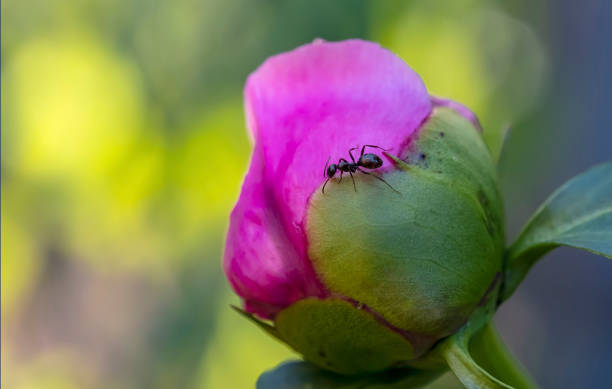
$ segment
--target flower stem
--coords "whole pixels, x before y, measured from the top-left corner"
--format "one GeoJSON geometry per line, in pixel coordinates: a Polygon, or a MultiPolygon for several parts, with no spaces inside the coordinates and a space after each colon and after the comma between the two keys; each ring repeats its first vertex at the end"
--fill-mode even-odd
{"type": "Polygon", "coordinates": [[[517,389],[537,389],[538,386],[533,379],[516,358],[510,352],[498,334],[492,323],[488,323],[482,330],[475,334],[471,341],[470,348],[471,355],[477,363],[491,374],[505,383],[517,389]]]}
{"type": "Polygon", "coordinates": [[[449,367],[465,387],[471,389],[513,389],[513,387],[508,385],[494,377],[476,362],[470,354],[467,343],[468,339],[462,338],[456,338],[445,344],[442,353],[449,367]]]}

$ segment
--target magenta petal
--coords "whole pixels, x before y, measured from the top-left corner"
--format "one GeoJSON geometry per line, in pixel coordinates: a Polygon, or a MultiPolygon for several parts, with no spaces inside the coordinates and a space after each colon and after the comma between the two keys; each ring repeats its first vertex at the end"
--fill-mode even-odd
{"type": "Polygon", "coordinates": [[[324,182],[323,170],[328,157],[334,162],[341,158],[349,158],[348,149],[362,144],[374,144],[389,150],[393,154],[400,154],[420,125],[431,113],[431,101],[419,76],[394,54],[376,44],[358,40],[339,42],[315,42],[269,59],[249,77],[245,90],[247,121],[256,145],[249,173],[244,183],[240,198],[232,215],[225,256],[225,269],[235,289],[246,301],[246,308],[268,318],[295,300],[309,296],[325,296],[325,289],[318,281],[308,257],[304,222],[309,198],[324,182]]]}
{"type": "Polygon", "coordinates": [[[450,99],[442,98],[433,96],[429,96],[434,107],[445,107],[449,108],[453,110],[457,113],[462,116],[473,124],[475,128],[482,132],[482,127],[476,115],[468,108],[464,105],[450,99]]]}
{"type": "Polygon", "coordinates": [[[245,301],[245,308],[250,312],[255,313],[264,318],[273,318],[278,311],[296,301],[307,296],[322,296],[326,293],[315,276],[311,266],[302,256],[288,239],[279,210],[263,181],[264,164],[257,147],[253,155],[250,169],[245,180],[240,198],[230,217],[230,225],[227,238],[224,265],[225,271],[234,289],[245,301]]]}

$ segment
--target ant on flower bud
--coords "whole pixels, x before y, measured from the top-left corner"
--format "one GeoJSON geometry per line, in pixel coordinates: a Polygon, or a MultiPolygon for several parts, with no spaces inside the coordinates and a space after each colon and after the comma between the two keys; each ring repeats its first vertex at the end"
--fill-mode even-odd
{"type": "Polygon", "coordinates": [[[381,147],[373,145],[364,145],[361,150],[361,152],[358,160],[356,161],[351,152],[359,147],[352,147],[348,152],[351,159],[352,163],[341,157],[336,164],[329,164],[329,157],[326,163],[324,171],[324,177],[327,177],[322,189],[323,195],[325,187],[329,180],[334,177],[337,171],[340,171],[340,179],[340,183],[345,172],[350,174],[353,183],[354,189],[356,192],[356,187],[353,173],[360,172],[367,175],[370,175],[384,183],[397,193],[400,193],[382,178],[374,174],[361,169],[364,168],[372,170],[381,167],[383,164],[383,160],[378,155],[371,153],[364,154],[365,148],[368,147],[377,148],[385,151],[389,151],[381,147]]]}

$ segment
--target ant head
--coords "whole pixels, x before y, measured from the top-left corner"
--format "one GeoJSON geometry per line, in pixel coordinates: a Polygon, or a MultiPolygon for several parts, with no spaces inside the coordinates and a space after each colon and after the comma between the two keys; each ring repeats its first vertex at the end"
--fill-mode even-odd
{"type": "Polygon", "coordinates": [[[364,167],[368,169],[375,169],[383,165],[383,161],[382,160],[378,155],[369,153],[361,156],[359,160],[359,165],[364,167]]]}
{"type": "Polygon", "coordinates": [[[338,168],[336,164],[332,164],[328,166],[326,170],[326,174],[328,178],[332,178],[336,173],[337,169],[338,168]]]}

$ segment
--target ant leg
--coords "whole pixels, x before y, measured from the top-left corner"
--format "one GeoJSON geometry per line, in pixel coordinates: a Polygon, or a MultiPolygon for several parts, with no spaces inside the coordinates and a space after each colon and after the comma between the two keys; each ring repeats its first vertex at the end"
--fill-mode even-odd
{"type": "MultiPolygon", "coordinates": [[[[348,161],[346,159],[342,158],[340,158],[338,162],[338,164],[343,161],[347,163],[348,165],[348,161]]],[[[344,171],[340,171],[340,178],[339,183],[341,182],[343,173],[344,173],[344,171]]]]}
{"type": "MultiPolygon", "coordinates": [[[[356,162],[352,154],[352,151],[358,149],[358,146],[356,147],[351,148],[348,152],[353,162],[353,163],[357,163],[356,162]]],[[[362,153],[363,155],[363,152],[362,153]]]]}
{"type": "Polygon", "coordinates": [[[322,188],[322,194],[324,194],[325,187],[327,183],[328,183],[330,179],[328,178],[325,182],[322,188]]]}
{"type": "Polygon", "coordinates": [[[363,170],[358,168],[357,170],[363,173],[364,174],[369,175],[381,181],[391,188],[394,191],[399,194],[401,193],[394,188],[385,180],[377,175],[363,170]]]}
{"type": "Polygon", "coordinates": [[[351,177],[353,183],[354,189],[355,193],[356,191],[356,187],[354,178],[352,173],[349,170],[349,173],[351,177]]]}
{"type": "Polygon", "coordinates": [[[370,145],[368,144],[363,146],[361,151],[361,155],[363,155],[366,147],[370,147],[377,148],[384,151],[390,151],[389,149],[385,149],[379,146],[374,145],[370,145]]]}

